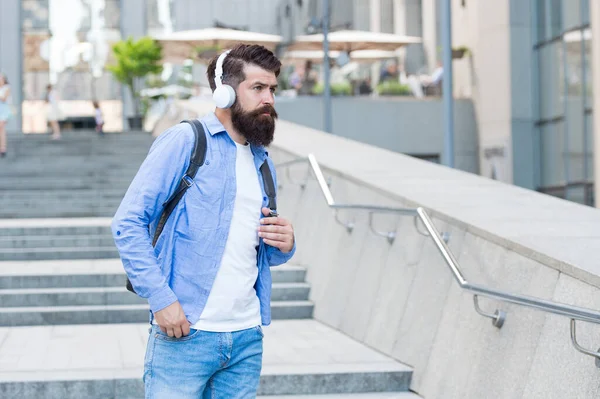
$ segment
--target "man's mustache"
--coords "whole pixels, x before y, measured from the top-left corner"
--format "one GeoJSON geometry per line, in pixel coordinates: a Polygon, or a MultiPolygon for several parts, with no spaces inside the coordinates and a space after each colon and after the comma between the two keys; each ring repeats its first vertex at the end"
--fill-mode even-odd
{"type": "Polygon", "coordinates": [[[273,118],[277,118],[279,116],[274,108],[275,107],[269,106],[268,105],[263,107],[253,112],[253,115],[257,116],[260,115],[267,113],[273,118]]]}

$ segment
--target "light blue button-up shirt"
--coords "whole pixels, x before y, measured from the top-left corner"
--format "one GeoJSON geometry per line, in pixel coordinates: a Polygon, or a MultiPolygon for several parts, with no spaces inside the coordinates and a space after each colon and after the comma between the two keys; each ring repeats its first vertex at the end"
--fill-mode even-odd
{"type": "MultiPolygon", "coordinates": [[[[194,142],[194,135],[191,125],[185,123],[179,124],[167,130],[156,139],[123,199],[112,223],[112,232],[126,272],[136,292],[142,297],[147,298],[152,312],[156,312],[179,300],[190,324],[197,322],[205,306],[222,259],[231,223],[236,192],[236,146],[214,113],[210,113],[201,119],[207,133],[207,151],[205,163],[199,168],[193,184],[186,192],[169,218],[154,248],[151,241],[164,204],[178,186],[188,166],[194,142]]],[[[262,325],[268,325],[271,321],[270,305],[272,284],[270,267],[286,263],[293,255],[296,247],[289,253],[282,253],[279,249],[266,245],[260,238],[257,253],[258,276],[255,287],[260,303],[262,325]]],[[[268,201],[260,170],[262,164],[267,158],[277,188],[274,165],[263,147],[251,146],[263,194],[263,206],[267,207],[268,201]]],[[[261,211],[257,209],[257,218],[263,218],[261,211]]]]}

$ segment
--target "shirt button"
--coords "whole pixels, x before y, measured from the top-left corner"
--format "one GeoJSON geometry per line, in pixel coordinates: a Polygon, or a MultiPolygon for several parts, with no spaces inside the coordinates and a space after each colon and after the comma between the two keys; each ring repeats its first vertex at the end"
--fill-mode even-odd
{"type": "Polygon", "coordinates": [[[263,201],[266,201],[267,199],[266,195],[264,198],[263,196],[263,201]]]}
{"type": "Polygon", "coordinates": [[[210,161],[207,160],[205,163],[205,165],[210,165],[210,161]]]}

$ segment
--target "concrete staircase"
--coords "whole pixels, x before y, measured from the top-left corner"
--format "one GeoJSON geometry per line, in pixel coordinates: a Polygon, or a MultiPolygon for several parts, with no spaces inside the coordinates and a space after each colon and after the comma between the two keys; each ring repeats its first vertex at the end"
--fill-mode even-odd
{"type": "MultiPolygon", "coordinates": [[[[0,167],[0,398],[143,398],[142,376],[145,347],[148,337],[148,307],[145,301],[124,289],[125,275],[110,233],[110,219],[121,198],[150,145],[150,138],[142,133],[117,135],[101,138],[91,134],[79,133],[57,143],[49,142],[46,137],[21,138],[11,146],[12,152],[0,167]]],[[[270,398],[322,398],[405,399],[418,397],[409,391],[412,369],[397,362],[312,319],[313,308],[305,268],[287,265],[273,268],[273,323],[265,329],[264,358],[259,395],[270,398]]]]}
{"type": "Polygon", "coordinates": [[[62,141],[50,141],[46,135],[30,135],[10,140],[8,156],[0,160],[0,218],[78,217],[109,217],[113,215],[131,180],[145,157],[153,139],[148,133],[110,134],[101,137],[93,132],[84,132],[72,133],[66,132],[62,141]]]}
{"type": "MultiPolygon", "coordinates": [[[[1,262],[0,266],[5,274],[0,276],[0,327],[79,324],[132,323],[144,323],[148,321],[148,306],[145,300],[127,291],[124,286],[126,279],[119,259],[112,259],[96,263],[94,270],[89,270],[89,261],[51,262],[54,267],[48,267],[48,262],[39,261],[33,264],[38,267],[29,268],[27,274],[20,274],[19,270],[24,270],[26,265],[21,262],[1,262]]],[[[309,287],[304,281],[305,270],[297,267],[285,266],[273,271],[273,292],[272,313],[273,319],[304,319],[312,317],[313,304],[308,301],[309,287]]]]}

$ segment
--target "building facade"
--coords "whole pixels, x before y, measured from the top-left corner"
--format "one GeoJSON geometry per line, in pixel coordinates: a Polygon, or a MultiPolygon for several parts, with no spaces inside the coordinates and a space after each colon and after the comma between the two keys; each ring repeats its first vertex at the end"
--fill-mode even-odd
{"type": "MultiPolygon", "coordinates": [[[[593,56],[598,45],[593,40],[600,3],[588,0],[447,0],[452,2],[453,47],[464,47],[468,50],[463,57],[453,60],[453,89],[455,97],[473,100],[479,152],[479,173],[488,177],[591,205],[594,201],[594,178],[599,175],[593,154],[598,123],[594,124],[594,104],[599,101],[600,91],[592,89],[600,83],[592,77],[600,67],[593,56]]],[[[261,32],[281,34],[287,42],[297,35],[307,33],[320,22],[324,0],[3,0],[0,15],[0,69],[9,76],[18,113],[7,126],[10,133],[46,131],[43,114],[46,84],[55,84],[68,113],[91,112],[91,99],[99,99],[106,111],[116,116],[111,130],[122,130],[133,104],[126,90],[116,83],[105,68],[111,57],[109,43],[124,38],[224,25],[261,32]]],[[[332,27],[388,32],[422,37],[423,44],[409,46],[405,52],[403,67],[407,73],[430,73],[441,58],[440,0],[330,0],[332,27]]]]}
{"type": "Polygon", "coordinates": [[[590,21],[591,9],[589,0],[546,0],[481,2],[466,0],[453,0],[453,47],[465,46],[470,50],[468,56],[453,62],[455,71],[454,96],[472,98],[476,108],[479,135],[480,171],[483,175],[578,202],[592,205],[594,172],[593,159],[593,140],[594,136],[592,74],[592,30],[590,21]]]}

